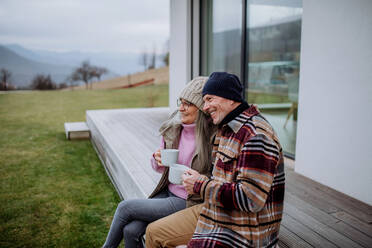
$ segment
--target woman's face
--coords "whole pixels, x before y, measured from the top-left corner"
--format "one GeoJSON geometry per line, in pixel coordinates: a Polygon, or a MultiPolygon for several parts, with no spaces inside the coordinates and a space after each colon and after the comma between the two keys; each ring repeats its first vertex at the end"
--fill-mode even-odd
{"type": "Polygon", "coordinates": [[[193,104],[181,98],[180,100],[179,98],[179,109],[181,116],[181,120],[183,124],[191,124],[195,122],[198,114],[198,108],[193,104]]]}

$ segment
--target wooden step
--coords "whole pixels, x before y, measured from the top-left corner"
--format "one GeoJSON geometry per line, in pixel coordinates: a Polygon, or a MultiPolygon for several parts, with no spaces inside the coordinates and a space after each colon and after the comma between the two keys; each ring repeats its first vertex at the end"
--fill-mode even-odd
{"type": "Polygon", "coordinates": [[[166,119],[169,114],[169,108],[148,108],[144,109],[131,109],[101,110],[87,111],[87,124],[91,131],[92,138],[91,140],[110,178],[121,198],[127,199],[136,198],[147,198],[159,181],[161,174],[154,171],[151,166],[150,161],[152,154],[159,148],[161,139],[158,130],[162,122],[166,119]]]}
{"type": "Polygon", "coordinates": [[[90,137],[90,131],[86,123],[87,122],[67,122],[65,123],[64,123],[66,138],[70,140],[75,139],[89,139],[90,137]]]}

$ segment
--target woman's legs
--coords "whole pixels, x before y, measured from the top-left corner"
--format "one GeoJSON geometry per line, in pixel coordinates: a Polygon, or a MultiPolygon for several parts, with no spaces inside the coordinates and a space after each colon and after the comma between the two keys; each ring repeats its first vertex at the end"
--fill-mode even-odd
{"type": "Polygon", "coordinates": [[[187,202],[183,199],[175,196],[166,189],[151,199],[134,199],[121,201],[117,208],[105,243],[103,247],[107,248],[110,247],[117,247],[121,241],[124,235],[126,248],[136,247],[139,241],[139,237],[145,232],[147,224],[151,222],[166,216],[185,208],[187,202]]]}
{"type": "Polygon", "coordinates": [[[137,220],[133,220],[125,226],[123,232],[125,243],[125,247],[142,247],[140,239],[145,232],[148,222],[137,220]]]}

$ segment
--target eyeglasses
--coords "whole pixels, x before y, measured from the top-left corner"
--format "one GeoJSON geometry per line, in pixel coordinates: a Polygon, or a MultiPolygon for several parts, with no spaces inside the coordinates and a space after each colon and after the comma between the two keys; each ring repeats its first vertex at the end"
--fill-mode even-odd
{"type": "Polygon", "coordinates": [[[187,111],[190,106],[193,105],[193,104],[187,101],[179,99],[177,99],[177,105],[179,108],[182,104],[184,108],[186,111],[187,111]]]}

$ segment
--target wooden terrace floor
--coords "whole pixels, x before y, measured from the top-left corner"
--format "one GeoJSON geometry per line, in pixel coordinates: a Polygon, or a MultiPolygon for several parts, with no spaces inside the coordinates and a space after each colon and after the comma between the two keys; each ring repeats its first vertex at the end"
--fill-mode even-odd
{"type": "MultiPolygon", "coordinates": [[[[372,207],[359,201],[318,183],[294,172],[293,167],[293,161],[286,160],[286,186],[284,214],[280,231],[280,247],[372,247],[372,207]]],[[[91,131],[92,142],[108,174],[116,188],[121,198],[147,197],[155,186],[160,176],[152,170],[149,162],[151,155],[160,144],[160,138],[157,132],[161,122],[166,119],[169,112],[169,108],[148,108],[146,109],[131,109],[109,110],[87,111],[87,123],[91,131]]]]}

